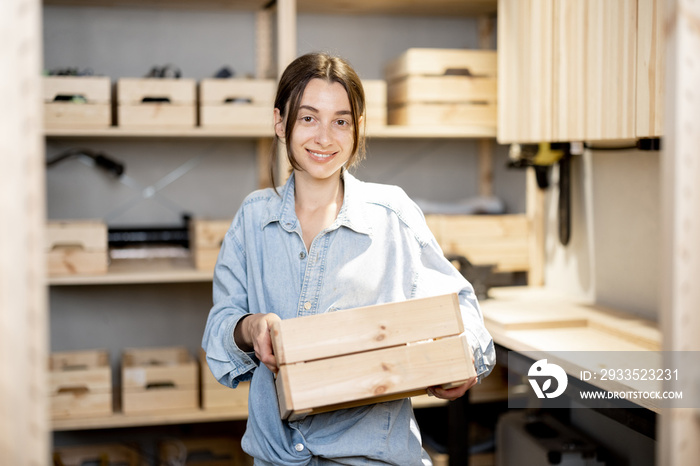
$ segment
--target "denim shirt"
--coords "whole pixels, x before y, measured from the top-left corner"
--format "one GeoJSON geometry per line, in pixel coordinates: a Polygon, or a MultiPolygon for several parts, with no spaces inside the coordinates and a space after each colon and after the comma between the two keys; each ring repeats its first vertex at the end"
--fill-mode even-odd
{"type": "Polygon", "coordinates": [[[274,312],[283,319],[456,292],[459,296],[466,334],[473,351],[478,378],[488,375],[495,363],[493,340],[487,331],[472,287],[446,259],[430,231],[420,210],[399,187],[361,182],[345,171],[343,204],[335,222],[316,236],[308,252],[303,241],[301,228],[295,212],[294,174],[277,194],[272,189],[258,190],[247,196],[234,218],[222,244],[213,281],[213,306],[209,315],[202,343],[210,369],[220,383],[235,388],[239,382],[251,380],[247,428],[242,441],[243,449],[256,459],[256,464],[294,465],[323,464],[323,458],[350,465],[379,463],[405,466],[431,464],[422,448],[420,436],[409,399],[388,402],[308,416],[302,420],[290,422],[280,420],[273,375],[254,355],[238,349],[233,337],[235,325],[245,314],[274,312]]]}

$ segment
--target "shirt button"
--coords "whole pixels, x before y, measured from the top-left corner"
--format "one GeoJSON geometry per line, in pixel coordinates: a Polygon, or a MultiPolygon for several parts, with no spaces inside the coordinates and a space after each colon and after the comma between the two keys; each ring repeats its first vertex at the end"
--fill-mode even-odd
{"type": "Polygon", "coordinates": [[[306,256],[306,254],[304,251],[300,252],[299,257],[299,258],[303,260],[306,256]]]}
{"type": "Polygon", "coordinates": [[[304,445],[300,443],[299,443],[294,446],[294,447],[297,452],[300,452],[304,450],[304,445]]]}
{"type": "Polygon", "coordinates": [[[307,302],[304,303],[304,308],[305,310],[309,310],[311,307],[311,303],[307,301],[307,302]]]}

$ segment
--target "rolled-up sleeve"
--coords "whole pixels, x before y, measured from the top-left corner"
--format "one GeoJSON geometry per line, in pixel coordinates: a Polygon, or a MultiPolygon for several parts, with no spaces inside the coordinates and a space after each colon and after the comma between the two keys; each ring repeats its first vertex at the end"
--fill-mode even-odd
{"type": "Polygon", "coordinates": [[[213,304],[208,317],[202,341],[202,348],[206,352],[207,362],[212,373],[221,384],[235,388],[239,382],[250,380],[258,362],[253,353],[244,352],[234,342],[234,329],[241,319],[248,314],[246,259],[241,240],[236,235],[235,220],[227,233],[221,247],[216,266],[213,281],[213,304]]]}

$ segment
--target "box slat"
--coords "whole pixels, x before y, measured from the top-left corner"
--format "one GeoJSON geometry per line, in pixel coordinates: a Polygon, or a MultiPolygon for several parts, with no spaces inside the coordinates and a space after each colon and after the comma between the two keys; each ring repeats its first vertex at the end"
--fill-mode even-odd
{"type": "Polygon", "coordinates": [[[240,128],[265,126],[272,127],[274,119],[274,110],[272,104],[266,105],[259,105],[233,103],[221,105],[205,105],[200,108],[200,123],[202,127],[236,127],[240,128]]]}
{"type": "Polygon", "coordinates": [[[495,128],[497,119],[497,107],[495,102],[488,103],[413,103],[388,108],[388,124],[393,125],[430,126],[448,126],[477,125],[495,128]]]}
{"type": "Polygon", "coordinates": [[[44,122],[45,128],[74,128],[78,129],[85,128],[107,128],[111,126],[111,108],[110,104],[86,104],[76,103],[54,102],[54,103],[44,103],[44,122]]]}
{"type": "Polygon", "coordinates": [[[118,126],[124,128],[188,128],[195,127],[196,123],[196,108],[194,104],[187,105],[160,103],[146,103],[142,104],[120,104],[117,110],[118,126]]]}
{"type": "Polygon", "coordinates": [[[438,103],[449,103],[482,101],[483,102],[495,102],[497,98],[497,80],[493,77],[441,76],[443,77],[427,76],[409,76],[403,79],[393,82],[388,91],[388,101],[390,105],[394,105],[417,102],[438,103]]]}
{"type": "Polygon", "coordinates": [[[109,77],[52,76],[47,76],[42,78],[43,98],[44,102],[51,103],[59,96],[79,96],[85,99],[88,104],[107,104],[108,109],[111,102],[111,81],[109,77]]]}
{"type": "Polygon", "coordinates": [[[457,294],[444,295],[364,307],[284,320],[274,324],[271,333],[275,355],[279,364],[290,364],[397,345],[460,334],[464,331],[457,294]]]}
{"type": "Polygon", "coordinates": [[[225,104],[228,99],[248,100],[248,105],[261,106],[270,109],[269,120],[271,121],[272,110],[274,102],[276,84],[274,80],[242,79],[204,79],[200,81],[199,87],[200,105],[205,106],[215,106],[225,104]]]}
{"type": "Polygon", "coordinates": [[[276,381],[282,419],[333,410],[340,408],[391,400],[424,393],[427,387],[431,386],[464,382],[476,375],[471,358],[471,351],[465,335],[461,335],[422,343],[406,345],[296,364],[282,365],[276,381]]]}
{"type": "Polygon", "coordinates": [[[121,78],[117,80],[117,101],[119,105],[125,104],[136,105],[142,104],[144,99],[149,98],[162,98],[169,99],[170,105],[179,105],[194,106],[196,99],[196,81],[192,79],[141,78],[121,78]]]}
{"type": "Polygon", "coordinates": [[[55,247],[60,246],[77,246],[89,251],[106,251],[108,242],[107,237],[107,227],[105,223],[97,220],[67,220],[63,221],[48,221],[46,225],[45,246],[45,250],[49,251],[55,247]]]}
{"type": "Polygon", "coordinates": [[[362,80],[362,83],[365,95],[365,99],[367,107],[376,106],[386,106],[387,100],[387,82],[384,80],[362,80]]]}
{"type": "Polygon", "coordinates": [[[491,50],[443,49],[413,48],[408,50],[387,65],[385,69],[385,76],[389,82],[410,75],[418,75],[435,76],[444,75],[449,71],[467,72],[473,76],[497,76],[497,56],[495,51],[491,50]]]}

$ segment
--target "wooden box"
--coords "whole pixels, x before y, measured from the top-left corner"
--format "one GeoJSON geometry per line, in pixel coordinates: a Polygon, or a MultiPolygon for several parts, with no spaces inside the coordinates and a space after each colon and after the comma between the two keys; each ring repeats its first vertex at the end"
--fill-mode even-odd
{"type": "Polygon", "coordinates": [[[258,127],[262,126],[271,128],[273,124],[275,89],[276,84],[274,80],[248,79],[205,79],[200,82],[199,89],[200,113],[200,126],[205,127],[258,127]]]}
{"type": "Polygon", "coordinates": [[[160,464],[165,465],[204,466],[253,466],[253,459],[242,450],[240,438],[230,437],[202,437],[200,438],[178,438],[159,442],[158,448],[159,452],[160,464]]]}
{"type": "Polygon", "coordinates": [[[242,382],[234,389],[223,385],[218,382],[211,372],[206,361],[206,355],[204,351],[200,349],[200,365],[201,383],[202,409],[207,410],[215,410],[219,411],[224,410],[247,414],[248,399],[250,382],[242,382]]]}
{"type": "Polygon", "coordinates": [[[387,83],[383,80],[363,80],[362,82],[365,93],[366,109],[366,123],[367,127],[385,126],[387,123],[387,83]]]}
{"type": "Polygon", "coordinates": [[[125,128],[192,128],[196,126],[196,81],[192,79],[146,78],[122,78],[117,81],[117,106],[118,126],[125,128]]]}
{"type": "Polygon", "coordinates": [[[47,254],[49,275],[76,275],[81,274],[94,275],[107,273],[108,263],[108,253],[107,226],[103,222],[95,220],[77,220],[73,221],[47,221],[45,240],[45,250],[47,254]]]}
{"type": "Polygon", "coordinates": [[[195,266],[198,270],[213,270],[216,263],[222,242],[231,224],[231,220],[213,220],[193,219],[190,224],[190,248],[195,266]]]}
{"type": "Polygon", "coordinates": [[[529,223],[525,214],[514,214],[510,215],[426,215],[426,222],[446,255],[453,254],[464,255],[473,265],[494,265],[496,272],[528,271],[530,267],[529,256],[529,223]]]}
{"type": "Polygon", "coordinates": [[[77,351],[52,353],[49,358],[49,377],[51,418],[58,419],[79,418],[93,416],[106,416],[112,414],[112,374],[108,352],[100,349],[91,351],[77,351]]]}
{"type": "Polygon", "coordinates": [[[285,320],[275,323],[271,332],[274,351],[280,367],[276,382],[281,418],[294,419],[311,414],[425,394],[428,387],[438,385],[458,385],[476,375],[469,346],[464,331],[457,294],[446,295],[371,306],[285,320]]]}
{"type": "Polygon", "coordinates": [[[450,125],[476,125],[488,127],[496,127],[497,67],[496,52],[488,50],[444,49],[419,49],[410,49],[389,64],[385,71],[388,84],[387,90],[389,111],[388,117],[389,124],[441,126],[450,125]]]}
{"type": "Polygon", "coordinates": [[[154,348],[126,349],[123,354],[122,361],[122,409],[125,414],[146,413],[198,409],[199,400],[198,385],[198,372],[197,363],[185,347],[167,347],[165,348],[154,348]]]}
{"type": "Polygon", "coordinates": [[[138,466],[146,464],[140,460],[139,450],[124,445],[114,444],[105,444],[102,445],[66,446],[54,448],[53,455],[53,464],[65,466],[84,466],[88,465],[111,466],[138,466]]]}
{"type": "Polygon", "coordinates": [[[44,121],[45,128],[108,128],[111,124],[111,81],[109,77],[76,76],[45,76],[43,81],[44,121]]]}

